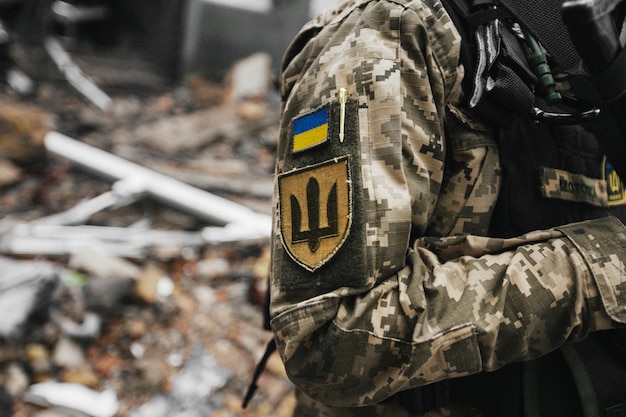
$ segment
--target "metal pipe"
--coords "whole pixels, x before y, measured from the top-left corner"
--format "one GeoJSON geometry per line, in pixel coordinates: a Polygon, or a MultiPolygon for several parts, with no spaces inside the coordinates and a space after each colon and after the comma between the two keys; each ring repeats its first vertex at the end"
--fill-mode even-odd
{"type": "Polygon", "coordinates": [[[91,101],[95,105],[103,111],[108,111],[112,103],[111,98],[102,90],[97,86],[95,82],[82,71],[79,66],[74,63],[71,57],[65,50],[58,39],[54,37],[47,37],[44,43],[44,47],[61,72],[62,72],[69,84],[91,101]]]}
{"type": "Polygon", "coordinates": [[[45,146],[50,152],[66,159],[87,170],[113,181],[129,180],[142,186],[146,195],[218,226],[233,224],[245,225],[250,228],[250,232],[256,235],[260,233],[269,237],[271,232],[271,216],[255,212],[246,207],[151,170],[69,137],[57,132],[49,132],[44,139],[45,146]]]}

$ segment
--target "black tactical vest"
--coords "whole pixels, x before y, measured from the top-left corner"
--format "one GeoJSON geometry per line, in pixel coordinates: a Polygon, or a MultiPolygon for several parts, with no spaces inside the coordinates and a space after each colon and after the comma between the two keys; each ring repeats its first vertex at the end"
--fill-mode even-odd
{"type": "MultiPolygon", "coordinates": [[[[498,138],[503,174],[502,190],[495,209],[490,229],[490,236],[510,237],[533,231],[579,221],[613,215],[626,222],[626,205],[623,185],[613,170],[596,138],[582,125],[563,126],[540,123],[521,117],[512,117],[507,124],[500,124],[498,138]],[[606,189],[608,205],[604,206],[595,190],[606,189]]],[[[511,364],[500,370],[447,381],[429,387],[400,394],[401,401],[416,414],[452,403],[472,406],[484,412],[486,417],[550,417],[557,416],[580,417],[626,417],[626,337],[624,331],[613,330],[591,334],[586,341],[569,346],[532,362],[511,364]]]]}
{"type": "MultiPolygon", "coordinates": [[[[515,117],[507,125],[501,125],[498,140],[504,177],[502,191],[496,206],[490,229],[490,236],[510,237],[534,230],[538,230],[578,221],[612,215],[626,221],[623,184],[618,180],[595,137],[582,126],[559,126],[534,122],[527,119],[515,117]],[[610,206],[601,206],[591,184],[599,184],[605,183],[610,206]],[[546,189],[549,178],[552,184],[551,193],[546,189]]],[[[446,387],[450,401],[473,406],[483,411],[487,417],[550,417],[554,416],[585,417],[596,416],[617,417],[626,416],[626,338],[623,330],[614,330],[591,334],[585,341],[566,347],[535,361],[512,364],[498,371],[449,381],[446,387]]]]}
{"type": "MultiPolygon", "coordinates": [[[[611,166],[610,159],[590,129],[592,121],[575,124],[565,124],[557,117],[549,124],[530,117],[534,106],[556,114],[573,111],[570,106],[551,106],[535,95],[539,90],[527,87],[543,75],[534,73],[524,60],[510,31],[503,31],[497,35],[503,37],[503,52],[497,62],[490,63],[498,72],[497,87],[474,109],[496,127],[503,174],[502,189],[492,219],[489,236],[512,237],[531,231],[549,228],[564,224],[612,215],[626,223],[626,195],[623,184],[611,166]]],[[[535,361],[511,364],[497,371],[447,381],[397,395],[403,404],[417,415],[431,409],[454,403],[472,406],[482,411],[486,417],[626,417],[626,335],[621,329],[590,334],[586,341],[567,346],[535,361]]],[[[508,18],[507,12],[489,7],[495,2],[488,0],[443,0],[444,4],[463,37],[462,58],[466,71],[464,91],[472,91],[477,79],[472,77],[476,66],[477,48],[473,41],[476,27],[491,20],[508,18]],[[487,12],[468,17],[472,5],[483,8],[487,12]]]]}
{"type": "Polygon", "coordinates": [[[507,124],[499,127],[498,142],[503,170],[503,186],[491,223],[489,236],[512,237],[531,231],[544,229],[570,223],[612,215],[626,222],[626,200],[622,182],[612,168],[609,159],[593,134],[580,125],[561,126],[535,122],[517,116],[507,124]]]}

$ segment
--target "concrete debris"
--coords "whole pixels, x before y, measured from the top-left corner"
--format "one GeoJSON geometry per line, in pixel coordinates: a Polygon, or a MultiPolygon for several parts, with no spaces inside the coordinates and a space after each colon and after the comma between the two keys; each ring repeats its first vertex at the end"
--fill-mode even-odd
{"type": "Polygon", "coordinates": [[[213,392],[225,385],[232,374],[228,369],[220,365],[212,356],[208,354],[203,346],[198,345],[193,348],[180,374],[176,376],[172,382],[172,394],[180,401],[184,403],[203,402],[213,394],[213,392]]]}
{"type": "Polygon", "coordinates": [[[20,96],[24,97],[28,97],[34,93],[35,89],[34,81],[26,74],[22,70],[18,68],[11,68],[7,70],[6,81],[8,86],[20,96]]]}
{"type": "Polygon", "coordinates": [[[7,337],[16,337],[22,333],[23,327],[30,316],[41,310],[46,311],[52,301],[52,294],[59,281],[59,269],[49,262],[36,262],[16,261],[9,258],[0,258],[0,318],[0,336],[7,337]]]}
{"type": "Polygon", "coordinates": [[[253,230],[264,231],[269,238],[271,220],[268,216],[256,213],[246,207],[196,188],[123,159],[99,149],[75,140],[57,132],[51,132],[46,135],[45,141],[47,149],[51,152],[65,158],[89,171],[117,181],[131,179],[142,188],[146,195],[157,199],[182,210],[186,211],[211,223],[219,225],[236,224],[244,224],[253,230]]]}
{"type": "Polygon", "coordinates": [[[257,12],[262,13],[266,13],[272,10],[272,0],[258,0],[254,1],[244,0],[206,0],[209,2],[229,7],[234,7],[257,12]]]}
{"type": "Polygon", "coordinates": [[[212,258],[199,261],[196,266],[196,269],[198,276],[207,281],[211,281],[222,278],[226,276],[230,273],[230,265],[226,259],[218,258],[212,258]]]}
{"type": "Polygon", "coordinates": [[[211,401],[211,394],[226,384],[231,376],[230,371],[221,365],[200,346],[195,346],[179,375],[175,376],[172,382],[172,391],[167,395],[156,397],[152,401],[133,411],[129,417],[176,417],[212,415],[216,408],[216,404],[211,401]]]}
{"type": "Polygon", "coordinates": [[[126,259],[119,257],[87,249],[85,249],[71,256],[68,261],[68,266],[74,270],[88,273],[90,276],[102,278],[137,279],[141,273],[141,268],[134,263],[126,259]]]}
{"type": "Polygon", "coordinates": [[[79,36],[70,56],[80,72],[101,89],[112,102],[99,106],[69,84],[55,69],[50,75],[37,58],[50,60],[46,51],[18,48],[14,53],[25,73],[34,80],[28,100],[0,97],[0,145],[0,153],[14,174],[0,174],[0,239],[0,385],[0,417],[160,417],[215,415],[233,417],[287,417],[293,409],[293,391],[277,356],[271,360],[249,409],[241,410],[241,400],[270,335],[263,327],[263,305],[266,293],[274,165],[279,108],[265,56],[256,54],[238,64],[223,82],[210,81],[195,73],[179,86],[162,85],[160,77],[146,77],[146,67],[133,71],[135,61],[105,54],[81,54],[79,36]],[[251,67],[258,77],[253,81],[237,74],[250,74],[251,67]]]}
{"type": "Polygon", "coordinates": [[[74,61],[64,48],[61,41],[55,37],[50,37],[45,40],[44,46],[50,56],[69,83],[79,92],[92,102],[95,106],[103,111],[108,111],[112,102],[111,98],[85,73],[81,69],[74,61]]]}
{"type": "Polygon", "coordinates": [[[41,218],[31,223],[38,224],[69,225],[79,225],[87,223],[92,216],[104,210],[111,208],[118,208],[133,203],[141,198],[144,192],[143,184],[132,178],[116,181],[113,185],[111,190],[93,198],[81,201],[75,206],[65,211],[41,218]]]}
{"type": "Polygon", "coordinates": [[[30,385],[30,380],[25,371],[24,367],[15,362],[10,362],[5,368],[1,375],[2,385],[12,397],[21,397],[30,385]]]}
{"type": "Polygon", "coordinates": [[[84,355],[82,347],[68,337],[63,336],[58,340],[51,357],[52,362],[57,366],[71,370],[79,368],[86,363],[86,359],[84,355]]]}
{"type": "Polygon", "coordinates": [[[20,166],[40,162],[45,155],[44,138],[48,132],[56,127],[56,120],[54,115],[37,105],[18,101],[0,96],[0,153],[3,159],[7,159],[20,166]]]}
{"type": "Polygon", "coordinates": [[[250,98],[267,97],[271,87],[272,73],[272,57],[266,53],[257,53],[237,62],[232,68],[227,75],[225,81],[227,85],[229,99],[234,100],[240,100],[250,98]]]}
{"type": "Polygon", "coordinates": [[[170,279],[165,276],[165,272],[161,269],[153,264],[146,266],[146,267],[138,278],[135,291],[137,296],[141,299],[149,303],[155,303],[162,297],[166,297],[170,295],[171,291],[164,288],[165,286],[169,286],[170,279]]]}
{"type": "Polygon", "coordinates": [[[57,314],[53,314],[53,320],[63,334],[78,339],[84,339],[93,340],[99,335],[102,326],[103,318],[98,314],[91,312],[85,312],[80,321],[76,321],[69,317],[57,314]]]}
{"type": "Polygon", "coordinates": [[[83,201],[68,210],[38,219],[28,224],[6,224],[0,236],[0,252],[11,254],[61,255],[75,253],[86,248],[113,254],[138,257],[145,256],[145,251],[153,246],[177,244],[181,246],[198,246],[242,240],[270,239],[271,216],[253,211],[249,208],[136,164],[56,132],[49,132],[44,139],[48,151],[69,160],[84,169],[115,181],[112,190],[94,198],[83,201]],[[116,208],[136,202],[143,196],[151,197],[218,226],[206,226],[202,231],[196,233],[131,229],[109,229],[93,226],[72,227],[63,225],[79,225],[85,223],[94,215],[105,209],[116,208]]]}
{"type": "Polygon", "coordinates": [[[115,416],[119,409],[119,404],[115,392],[111,390],[107,390],[99,392],[90,389],[82,385],[78,384],[51,382],[44,382],[31,385],[24,395],[25,401],[42,406],[52,406],[64,408],[73,411],[78,411],[93,417],[111,417],[115,416]]]}
{"type": "Polygon", "coordinates": [[[100,226],[61,226],[31,223],[33,224],[13,223],[4,224],[4,230],[0,230],[0,252],[5,254],[20,255],[72,255],[88,250],[114,256],[124,256],[130,258],[143,258],[153,249],[160,246],[197,247],[216,242],[225,242],[241,239],[259,239],[266,236],[259,234],[246,234],[242,236],[241,228],[208,228],[204,231],[192,232],[185,232],[161,230],[148,230],[139,228],[100,226]]]}
{"type": "Polygon", "coordinates": [[[9,160],[0,158],[0,188],[17,183],[21,179],[22,171],[21,169],[9,160]]]}
{"type": "Polygon", "coordinates": [[[123,301],[131,296],[135,291],[137,284],[135,280],[129,278],[119,277],[91,277],[83,288],[86,308],[92,311],[103,314],[107,316],[112,316],[115,311],[123,301]]]}
{"type": "Polygon", "coordinates": [[[78,6],[71,2],[56,0],[51,4],[50,8],[54,19],[67,24],[97,20],[103,19],[109,15],[110,11],[106,6],[97,4],[90,6],[78,6]]]}

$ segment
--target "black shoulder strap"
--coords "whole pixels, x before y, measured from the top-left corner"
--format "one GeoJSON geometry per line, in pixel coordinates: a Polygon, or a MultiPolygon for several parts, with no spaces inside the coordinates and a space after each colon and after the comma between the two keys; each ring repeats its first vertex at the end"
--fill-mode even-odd
{"type": "Polygon", "coordinates": [[[541,43],[556,62],[560,65],[563,70],[574,70],[580,61],[580,58],[572,43],[568,32],[561,16],[561,7],[564,0],[528,0],[524,1],[516,0],[501,0],[503,6],[509,10],[523,26],[533,34],[541,43]],[[539,14],[537,10],[541,11],[539,14]]]}
{"type": "Polygon", "coordinates": [[[265,369],[267,361],[268,361],[270,356],[275,352],[277,347],[274,339],[272,337],[266,346],[266,349],[263,356],[259,362],[256,367],[251,381],[249,385],[242,401],[242,408],[245,409],[253,397],[258,387],[257,382],[261,375],[265,369]]]}
{"type": "Polygon", "coordinates": [[[442,0],[444,7],[450,16],[462,38],[460,59],[465,69],[465,76],[462,83],[468,108],[473,108],[475,113],[486,119],[499,123],[506,123],[513,113],[529,115],[536,96],[528,84],[536,83],[536,77],[528,65],[527,58],[515,35],[502,25],[492,26],[496,20],[503,21],[513,17],[507,9],[499,7],[499,2],[495,0],[442,0]],[[495,40],[487,41],[487,37],[497,37],[497,51],[485,51],[495,40]],[[485,91],[487,72],[489,73],[489,78],[495,81],[488,93],[485,91]],[[495,61],[489,63],[484,60],[491,56],[495,61]]]}

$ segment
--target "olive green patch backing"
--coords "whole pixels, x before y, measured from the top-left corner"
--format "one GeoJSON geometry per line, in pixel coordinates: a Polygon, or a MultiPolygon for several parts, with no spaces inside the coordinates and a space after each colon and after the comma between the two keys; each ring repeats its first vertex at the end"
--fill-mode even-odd
{"type": "Polygon", "coordinates": [[[352,218],[347,236],[339,249],[312,272],[292,258],[283,245],[276,249],[273,260],[274,276],[280,287],[284,289],[335,289],[341,287],[359,287],[367,284],[366,243],[362,182],[358,100],[348,99],[345,112],[345,135],[343,143],[339,139],[340,104],[336,102],[330,103],[329,132],[329,140],[311,150],[288,155],[284,161],[283,175],[289,175],[292,171],[327,163],[332,163],[334,159],[347,157],[351,190],[349,214],[352,218]]]}

